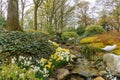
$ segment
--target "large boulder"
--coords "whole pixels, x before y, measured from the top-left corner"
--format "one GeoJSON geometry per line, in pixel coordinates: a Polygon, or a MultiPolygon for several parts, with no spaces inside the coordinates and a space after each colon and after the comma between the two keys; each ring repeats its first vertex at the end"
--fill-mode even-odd
{"type": "Polygon", "coordinates": [[[101,77],[98,77],[93,80],[105,80],[105,79],[101,77]]]}
{"type": "Polygon", "coordinates": [[[120,56],[114,55],[116,54],[108,53],[104,55],[103,56],[103,61],[104,61],[106,65],[109,69],[114,75],[120,76],[120,56]]]}

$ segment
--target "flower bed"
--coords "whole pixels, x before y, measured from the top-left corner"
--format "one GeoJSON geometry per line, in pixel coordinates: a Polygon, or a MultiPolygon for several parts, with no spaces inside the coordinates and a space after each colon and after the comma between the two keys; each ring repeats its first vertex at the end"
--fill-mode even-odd
{"type": "Polygon", "coordinates": [[[54,45],[55,43],[56,49],[56,51],[53,55],[52,53],[49,59],[43,58],[42,58],[39,60],[34,61],[34,57],[26,56],[19,56],[19,58],[17,62],[15,57],[13,57],[11,61],[12,61],[12,63],[8,65],[3,65],[2,63],[1,67],[0,72],[1,77],[0,75],[0,80],[10,80],[8,79],[13,80],[47,80],[47,78],[55,68],[62,66],[67,64],[71,59],[70,51],[67,49],[63,49],[65,48],[58,47],[57,43],[51,41],[54,45]]]}

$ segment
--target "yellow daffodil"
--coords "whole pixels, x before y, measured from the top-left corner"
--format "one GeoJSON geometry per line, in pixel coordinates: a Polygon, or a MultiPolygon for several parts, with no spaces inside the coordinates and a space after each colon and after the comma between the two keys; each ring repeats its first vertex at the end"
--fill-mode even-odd
{"type": "Polygon", "coordinates": [[[60,48],[60,47],[56,49],[56,52],[69,52],[69,50],[64,48],[60,48]]]}
{"type": "Polygon", "coordinates": [[[59,61],[63,59],[63,58],[64,57],[60,56],[55,60],[59,61]]]}
{"type": "Polygon", "coordinates": [[[58,45],[57,43],[50,40],[47,41],[51,43],[57,48],[59,47],[59,43],[58,45]]]}
{"type": "Polygon", "coordinates": [[[53,42],[53,45],[56,47],[60,47],[58,46],[60,45],[55,42],[53,42]]]}
{"type": "Polygon", "coordinates": [[[52,60],[53,59],[56,59],[58,57],[57,54],[55,54],[51,55],[52,60]]]}
{"type": "Polygon", "coordinates": [[[43,58],[41,58],[40,62],[42,62],[46,63],[47,61],[47,59],[43,58]]]}
{"type": "Polygon", "coordinates": [[[51,68],[52,62],[50,61],[49,60],[47,65],[44,66],[47,68],[51,68]]]}

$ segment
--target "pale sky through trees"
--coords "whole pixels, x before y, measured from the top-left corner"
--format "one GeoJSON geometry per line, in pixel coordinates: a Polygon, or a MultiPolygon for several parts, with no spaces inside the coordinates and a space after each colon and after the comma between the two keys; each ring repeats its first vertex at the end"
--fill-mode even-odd
{"type": "Polygon", "coordinates": [[[85,0],[83,1],[88,1],[92,3],[96,2],[94,1],[96,0],[85,0]]]}
{"type": "Polygon", "coordinates": [[[82,1],[87,1],[91,3],[91,5],[95,5],[95,1],[97,0],[84,0],[82,1]]]}

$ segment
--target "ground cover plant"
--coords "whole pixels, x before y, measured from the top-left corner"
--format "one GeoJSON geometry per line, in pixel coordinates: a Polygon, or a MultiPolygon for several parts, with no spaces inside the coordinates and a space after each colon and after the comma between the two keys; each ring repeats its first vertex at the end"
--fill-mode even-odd
{"type": "Polygon", "coordinates": [[[19,31],[15,32],[16,31],[12,32],[6,34],[0,38],[0,44],[2,48],[1,56],[2,55],[6,55],[3,57],[16,57],[16,58],[20,56],[20,55],[25,56],[34,56],[34,58],[39,58],[37,59],[44,58],[49,58],[50,55],[55,52],[55,50],[54,46],[50,43],[48,42],[47,35],[41,32],[34,33],[28,32],[17,32],[19,31]]]}

